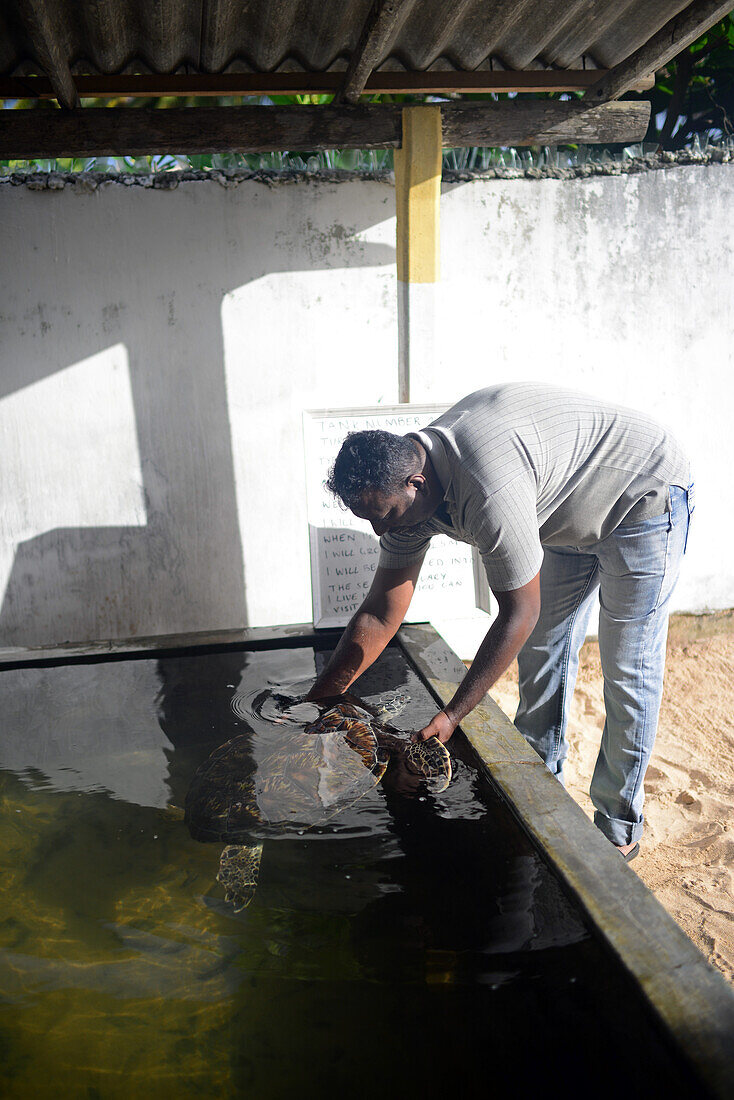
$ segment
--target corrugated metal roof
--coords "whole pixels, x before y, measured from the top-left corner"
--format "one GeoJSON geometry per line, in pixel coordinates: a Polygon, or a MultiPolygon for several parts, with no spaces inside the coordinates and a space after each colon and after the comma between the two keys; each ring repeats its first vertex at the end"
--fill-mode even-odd
{"type": "MultiPolygon", "coordinates": [[[[54,49],[76,74],[274,72],[300,70],[315,72],[346,68],[372,7],[371,0],[33,0],[6,0],[0,8],[0,76],[44,74],[44,49],[54,49]]],[[[519,70],[543,68],[610,68],[623,60],[688,5],[684,0],[462,0],[406,0],[382,49],[374,69],[454,69],[466,71],[492,67],[519,70]]]]}

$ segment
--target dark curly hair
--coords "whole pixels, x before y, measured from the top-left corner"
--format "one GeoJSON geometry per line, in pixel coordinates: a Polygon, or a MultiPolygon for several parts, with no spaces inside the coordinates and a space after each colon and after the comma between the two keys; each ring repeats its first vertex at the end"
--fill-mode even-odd
{"type": "Polygon", "coordinates": [[[391,494],[402,487],[406,478],[419,467],[420,459],[416,445],[411,439],[380,430],[369,430],[349,433],[346,437],[325,483],[327,489],[349,508],[358,505],[364,493],[371,490],[391,494]]]}

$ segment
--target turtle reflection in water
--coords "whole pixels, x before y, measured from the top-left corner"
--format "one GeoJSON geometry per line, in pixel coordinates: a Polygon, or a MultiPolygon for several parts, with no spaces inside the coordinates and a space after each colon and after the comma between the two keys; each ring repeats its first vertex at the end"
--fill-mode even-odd
{"type": "Polygon", "coordinates": [[[419,776],[430,792],[439,793],[447,788],[452,775],[451,758],[445,746],[436,737],[412,744],[396,729],[382,722],[363,703],[339,697],[339,701],[319,704],[319,718],[303,726],[255,768],[250,751],[250,735],[239,735],[216,749],[196,771],[186,797],[185,819],[194,840],[226,842],[217,879],[224,886],[226,899],[237,913],[248,905],[255,893],[264,839],[276,835],[301,835],[307,830],[329,824],[341,812],[354,804],[380,782],[393,755],[401,756],[409,770],[419,776]]]}

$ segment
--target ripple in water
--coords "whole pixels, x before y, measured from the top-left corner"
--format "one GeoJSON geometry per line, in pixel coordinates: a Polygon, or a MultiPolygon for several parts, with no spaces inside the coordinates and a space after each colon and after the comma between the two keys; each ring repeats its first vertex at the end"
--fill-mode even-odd
{"type": "MultiPolygon", "coordinates": [[[[311,681],[300,681],[280,685],[272,685],[263,689],[246,692],[235,692],[230,701],[231,709],[237,718],[248,723],[253,719],[262,720],[274,724],[291,724],[303,726],[316,721],[324,708],[313,702],[307,702],[304,698],[311,686],[311,681]]],[[[399,689],[366,699],[362,704],[373,711],[378,719],[385,722],[400,714],[411,700],[410,693],[399,689]]]]}
{"type": "Polygon", "coordinates": [[[252,719],[261,720],[275,724],[286,724],[305,725],[314,721],[319,717],[321,710],[316,704],[305,701],[303,697],[311,684],[300,681],[292,684],[246,692],[236,692],[230,702],[230,707],[237,718],[249,723],[252,719]]]}

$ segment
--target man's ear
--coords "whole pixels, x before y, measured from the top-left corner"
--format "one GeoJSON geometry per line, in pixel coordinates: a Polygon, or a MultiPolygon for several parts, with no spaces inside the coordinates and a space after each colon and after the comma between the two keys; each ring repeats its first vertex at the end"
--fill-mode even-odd
{"type": "Polygon", "coordinates": [[[427,480],[424,474],[416,472],[406,479],[406,487],[413,487],[418,492],[423,491],[427,484],[427,480]]]}

